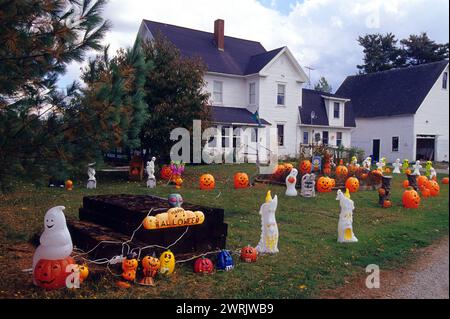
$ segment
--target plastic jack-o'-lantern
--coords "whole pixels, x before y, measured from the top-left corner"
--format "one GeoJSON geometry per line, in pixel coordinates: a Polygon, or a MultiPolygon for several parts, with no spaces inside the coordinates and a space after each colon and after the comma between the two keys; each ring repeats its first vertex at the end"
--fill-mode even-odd
{"type": "Polygon", "coordinates": [[[293,165],[290,163],[286,163],[284,164],[285,172],[288,173],[293,169],[293,165]]]}
{"type": "Polygon", "coordinates": [[[159,259],[153,256],[145,256],[142,260],[141,262],[143,270],[144,276],[148,277],[155,277],[160,267],[160,263],[159,259]]]}
{"type": "Polygon", "coordinates": [[[386,190],[385,189],[380,187],[378,190],[378,192],[380,196],[384,196],[386,194],[386,190]]]}
{"type": "Polygon", "coordinates": [[[383,201],[383,208],[388,208],[392,207],[392,204],[390,200],[386,199],[383,201]]]}
{"type": "Polygon", "coordinates": [[[431,192],[430,189],[426,188],[427,187],[422,187],[421,190],[421,194],[424,199],[429,198],[431,196],[431,192]]]}
{"type": "Polygon", "coordinates": [[[409,181],[408,180],[404,180],[402,184],[405,189],[407,189],[409,186],[409,181]]]}
{"type": "Polygon", "coordinates": [[[249,263],[256,262],[258,254],[256,249],[255,248],[248,245],[248,246],[242,248],[241,250],[241,254],[240,256],[242,261],[249,263]]]}
{"type": "Polygon", "coordinates": [[[234,188],[237,189],[247,188],[249,185],[249,178],[247,174],[245,173],[239,172],[234,175],[234,188]]]}
{"type": "Polygon", "coordinates": [[[127,281],[132,282],[136,279],[136,270],[128,269],[126,270],[124,270],[122,274],[122,278],[127,281]]]}
{"type": "Polygon", "coordinates": [[[65,184],[65,188],[70,191],[73,190],[73,184],[72,179],[71,181],[70,179],[66,181],[65,184]]]}
{"type": "Polygon", "coordinates": [[[67,271],[67,266],[75,263],[72,257],[67,257],[67,258],[56,260],[52,260],[42,259],[36,264],[33,275],[36,285],[45,289],[49,290],[61,288],[66,287],[66,279],[71,273],[71,271],[67,271]]]}
{"type": "Polygon", "coordinates": [[[157,220],[155,216],[147,216],[143,221],[143,227],[148,230],[155,229],[157,228],[157,220]]]}
{"type": "Polygon", "coordinates": [[[229,251],[225,250],[223,250],[217,254],[217,263],[216,265],[217,269],[222,270],[228,271],[233,269],[234,268],[234,264],[232,256],[229,251]]]}
{"type": "Polygon", "coordinates": [[[438,183],[436,181],[432,180],[428,180],[426,186],[426,188],[430,190],[430,195],[434,197],[439,195],[440,191],[440,187],[438,183]]]}
{"type": "Polygon", "coordinates": [[[128,270],[132,270],[136,271],[136,270],[138,266],[138,260],[132,256],[130,255],[128,255],[122,262],[122,269],[124,272],[128,270]]]}
{"type": "Polygon", "coordinates": [[[333,182],[331,178],[322,176],[322,177],[319,178],[316,184],[317,191],[320,192],[332,192],[333,182]]]}
{"type": "Polygon", "coordinates": [[[160,267],[159,272],[162,274],[166,275],[170,275],[174,272],[175,266],[175,256],[169,249],[161,254],[160,259],[159,257],[160,263],[160,267]]]}
{"type": "Polygon", "coordinates": [[[212,174],[202,174],[199,180],[200,189],[203,190],[213,190],[215,187],[215,180],[212,174]]]}
{"type": "Polygon", "coordinates": [[[443,184],[449,184],[449,177],[445,177],[444,178],[443,177],[441,181],[442,183],[443,184]]]}
{"type": "Polygon", "coordinates": [[[418,208],[421,200],[419,195],[414,189],[410,188],[406,190],[405,190],[403,195],[402,198],[402,202],[404,207],[407,208],[418,208]]]}
{"type": "Polygon", "coordinates": [[[284,165],[285,164],[278,164],[274,172],[273,173],[274,177],[277,178],[277,179],[282,177],[285,173],[286,169],[284,165]]]}
{"type": "Polygon", "coordinates": [[[351,178],[348,178],[345,184],[345,186],[351,193],[356,192],[359,190],[359,181],[358,179],[354,177],[349,177],[351,178]]]}
{"type": "Polygon", "coordinates": [[[197,273],[212,273],[214,269],[214,266],[212,262],[209,258],[201,257],[196,260],[194,264],[194,272],[197,273]]]}
{"type": "Polygon", "coordinates": [[[340,178],[343,178],[347,176],[348,175],[348,171],[347,167],[343,165],[339,165],[338,167],[337,165],[336,172],[336,176],[340,178]]]}
{"type": "Polygon", "coordinates": [[[308,160],[303,160],[301,163],[299,168],[302,175],[307,174],[311,172],[311,162],[308,160]]]}
{"type": "Polygon", "coordinates": [[[169,180],[172,178],[172,171],[170,167],[166,165],[164,165],[161,169],[160,176],[161,174],[161,178],[168,181],[169,180]]]}
{"type": "Polygon", "coordinates": [[[421,188],[421,187],[426,185],[428,181],[428,178],[425,176],[421,175],[416,178],[418,187],[421,188]]]}

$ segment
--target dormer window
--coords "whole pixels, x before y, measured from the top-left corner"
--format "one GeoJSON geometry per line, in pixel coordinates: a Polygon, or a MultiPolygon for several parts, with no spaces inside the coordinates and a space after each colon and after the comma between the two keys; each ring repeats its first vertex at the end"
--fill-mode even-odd
{"type": "Polygon", "coordinates": [[[334,117],[335,119],[339,119],[340,117],[340,103],[338,102],[334,102],[334,117]]]}
{"type": "Polygon", "coordinates": [[[447,89],[448,76],[448,72],[444,72],[443,75],[442,83],[442,87],[443,89],[447,89]]]}
{"type": "Polygon", "coordinates": [[[213,98],[215,103],[223,103],[223,82],[219,81],[214,81],[213,86],[213,98]]]}

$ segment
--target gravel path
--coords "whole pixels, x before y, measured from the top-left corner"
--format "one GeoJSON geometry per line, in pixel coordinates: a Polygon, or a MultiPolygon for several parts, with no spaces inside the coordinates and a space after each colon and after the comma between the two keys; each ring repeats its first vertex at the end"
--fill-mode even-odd
{"type": "Polygon", "coordinates": [[[380,289],[369,289],[365,286],[366,274],[354,279],[349,280],[345,286],[332,290],[323,291],[320,298],[369,299],[449,299],[449,237],[445,237],[432,245],[426,248],[418,250],[415,262],[402,269],[384,271],[380,270],[380,289]]]}

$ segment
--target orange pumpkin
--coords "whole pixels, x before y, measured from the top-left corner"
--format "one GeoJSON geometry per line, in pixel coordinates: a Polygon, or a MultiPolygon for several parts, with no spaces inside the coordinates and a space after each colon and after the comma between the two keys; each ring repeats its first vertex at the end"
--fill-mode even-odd
{"type": "Polygon", "coordinates": [[[130,256],[127,256],[122,262],[122,269],[124,272],[128,270],[132,270],[136,271],[136,270],[138,266],[138,261],[137,259],[130,256]]]}
{"type": "Polygon", "coordinates": [[[384,200],[383,203],[383,208],[388,208],[392,207],[392,204],[390,200],[384,200]]]}
{"type": "Polygon", "coordinates": [[[367,173],[362,173],[360,177],[362,179],[360,180],[364,180],[367,179],[368,175],[367,173]]]}
{"type": "Polygon", "coordinates": [[[358,179],[354,177],[349,177],[351,178],[348,178],[345,184],[345,187],[348,188],[351,193],[356,192],[359,190],[359,181],[358,179]]]}
{"type": "Polygon", "coordinates": [[[246,246],[241,249],[241,254],[240,256],[242,261],[250,263],[253,262],[255,262],[257,259],[258,254],[256,249],[250,246],[246,246]]]}
{"type": "Polygon", "coordinates": [[[284,164],[285,172],[289,173],[293,168],[293,165],[289,163],[286,163],[284,164]]]}
{"type": "Polygon", "coordinates": [[[417,184],[419,188],[427,184],[428,180],[429,179],[425,176],[421,175],[416,178],[417,182],[417,184]]]}
{"type": "Polygon", "coordinates": [[[200,189],[203,190],[213,190],[215,187],[215,180],[212,174],[202,174],[199,180],[200,189]]]}
{"type": "Polygon", "coordinates": [[[385,172],[386,174],[390,174],[391,173],[391,169],[389,168],[385,168],[385,172]]]}
{"type": "Polygon", "coordinates": [[[328,167],[325,167],[323,170],[324,175],[328,176],[331,175],[331,169],[328,165],[328,167]]]}
{"type": "Polygon", "coordinates": [[[67,258],[56,260],[51,260],[43,259],[39,260],[34,269],[33,273],[33,277],[36,284],[38,286],[48,290],[56,289],[66,287],[66,279],[71,273],[71,271],[67,271],[67,266],[71,264],[76,264],[72,257],[67,257],[67,258]]]}
{"type": "Polygon", "coordinates": [[[160,267],[160,262],[158,258],[156,257],[150,256],[146,256],[141,260],[144,276],[149,277],[147,276],[154,277],[155,277],[160,267]]]}
{"type": "Polygon", "coordinates": [[[127,269],[129,270],[125,270],[122,274],[122,278],[128,281],[134,281],[136,278],[136,270],[127,269]]]}
{"type": "Polygon", "coordinates": [[[249,185],[249,178],[247,174],[245,173],[239,172],[234,175],[234,188],[236,189],[247,188],[249,185]]]}
{"type": "Polygon", "coordinates": [[[332,178],[330,178],[331,184],[332,184],[332,188],[336,186],[336,180],[332,178]]]}
{"type": "Polygon", "coordinates": [[[274,174],[275,178],[281,178],[284,174],[286,170],[285,166],[283,165],[285,164],[278,164],[276,168],[273,174],[274,174]]]}
{"type": "Polygon", "coordinates": [[[430,190],[430,195],[434,197],[439,195],[440,191],[440,187],[438,183],[437,182],[432,180],[428,180],[427,185],[426,183],[426,188],[430,190]]]}
{"type": "Polygon", "coordinates": [[[430,189],[424,187],[424,188],[421,189],[421,194],[423,198],[427,198],[431,196],[431,192],[430,189]]]}
{"type": "Polygon", "coordinates": [[[405,172],[405,174],[410,175],[411,174],[411,170],[410,169],[406,169],[405,172]]]}
{"type": "Polygon", "coordinates": [[[69,179],[69,181],[68,179],[65,183],[65,188],[70,191],[73,190],[73,181],[69,179]]]}
{"type": "Polygon", "coordinates": [[[348,171],[347,167],[343,165],[339,165],[336,169],[336,176],[341,177],[346,177],[348,175],[348,171]]]}
{"type": "Polygon", "coordinates": [[[443,184],[449,184],[449,177],[445,177],[444,178],[443,177],[441,181],[442,183],[443,184]]]}
{"type": "Polygon", "coordinates": [[[404,207],[407,208],[418,208],[421,200],[419,195],[414,189],[410,188],[409,188],[403,192],[402,201],[404,207]]]}
{"type": "Polygon", "coordinates": [[[407,189],[409,186],[409,181],[408,180],[404,180],[402,184],[405,189],[407,189]]]}
{"type": "Polygon", "coordinates": [[[380,188],[379,187],[378,192],[380,196],[384,196],[386,193],[385,189],[384,188],[380,188]]]}
{"type": "Polygon", "coordinates": [[[333,183],[332,179],[328,177],[323,176],[318,179],[316,186],[318,192],[330,192],[332,191],[333,183]]]}
{"type": "Polygon", "coordinates": [[[172,171],[170,167],[166,165],[164,165],[161,170],[161,178],[165,180],[170,180],[172,176],[172,171]]]}
{"type": "Polygon", "coordinates": [[[302,175],[307,174],[311,172],[311,165],[312,165],[310,161],[308,160],[303,160],[301,163],[299,168],[300,172],[302,175]]]}

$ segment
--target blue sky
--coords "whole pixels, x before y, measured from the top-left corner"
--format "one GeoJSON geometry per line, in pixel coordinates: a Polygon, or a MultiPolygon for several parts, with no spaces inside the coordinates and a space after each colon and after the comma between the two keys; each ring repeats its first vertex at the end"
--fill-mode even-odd
{"type": "MultiPolygon", "coordinates": [[[[370,33],[381,33],[392,32],[400,39],[426,31],[431,38],[440,43],[449,42],[449,0],[259,0],[109,0],[104,13],[105,17],[110,20],[113,26],[102,42],[110,45],[111,55],[119,48],[131,46],[134,41],[142,19],[152,20],[212,32],[214,20],[221,18],[225,20],[225,35],[258,41],[268,50],[287,45],[302,67],[310,66],[314,68],[311,74],[311,83],[316,83],[320,76],[326,76],[335,91],[347,76],[357,73],[356,65],[362,64],[363,52],[357,41],[358,36],[370,33]]],[[[64,77],[59,82],[60,86],[64,87],[73,81],[79,79],[81,64],[71,63],[64,77]]]]}

